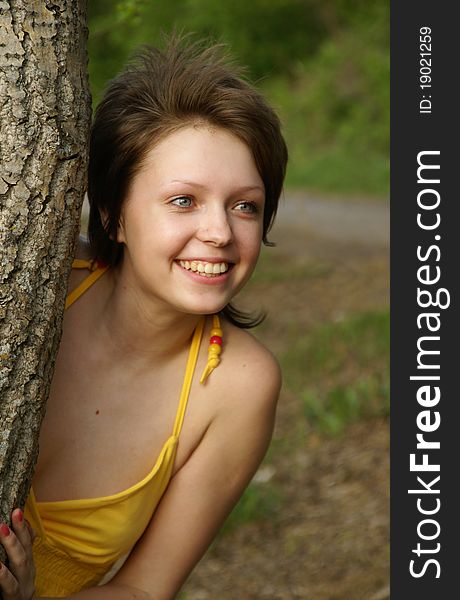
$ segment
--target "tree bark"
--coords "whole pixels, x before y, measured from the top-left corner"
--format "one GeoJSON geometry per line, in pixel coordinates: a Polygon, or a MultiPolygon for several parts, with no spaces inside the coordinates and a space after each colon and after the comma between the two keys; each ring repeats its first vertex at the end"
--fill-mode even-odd
{"type": "Polygon", "coordinates": [[[38,450],[38,436],[48,394],[60,337],[67,282],[79,226],[79,217],[86,181],[87,146],[91,109],[87,77],[86,28],[86,0],[0,0],[0,522],[9,522],[12,508],[23,505],[28,493],[38,450]]]}

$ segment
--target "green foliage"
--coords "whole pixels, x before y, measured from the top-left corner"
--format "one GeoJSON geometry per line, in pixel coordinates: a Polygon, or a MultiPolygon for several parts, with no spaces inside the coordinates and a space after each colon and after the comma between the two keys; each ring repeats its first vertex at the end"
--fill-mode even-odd
{"type": "Polygon", "coordinates": [[[370,195],[378,199],[386,198],[389,191],[389,185],[390,165],[389,156],[373,152],[366,153],[352,148],[347,151],[347,147],[337,144],[329,148],[314,148],[308,149],[306,144],[303,146],[294,140],[289,146],[291,150],[291,158],[288,168],[286,179],[286,186],[292,188],[314,190],[334,194],[345,194],[366,196],[370,195]]]}
{"type": "Polygon", "coordinates": [[[359,192],[384,196],[388,193],[389,170],[389,4],[383,0],[267,0],[217,2],[208,0],[93,0],[89,4],[89,65],[90,79],[95,105],[99,101],[107,81],[119,71],[135,48],[144,43],[159,44],[162,32],[170,32],[174,29],[228,43],[232,53],[241,63],[248,66],[250,75],[278,108],[281,115],[290,153],[287,185],[328,191],[359,192]]]}
{"type": "Polygon", "coordinates": [[[325,35],[320,22],[318,12],[310,9],[314,2],[298,0],[253,0],[249,3],[238,0],[227,0],[227,2],[216,2],[212,0],[189,0],[188,4],[190,17],[188,24],[192,30],[204,36],[223,40],[229,44],[240,61],[249,66],[253,79],[265,78],[274,74],[291,73],[297,60],[316,51],[325,35]]]}
{"type": "Polygon", "coordinates": [[[142,14],[147,6],[147,0],[120,0],[116,5],[115,10],[117,23],[123,25],[134,25],[139,26],[142,21],[142,14]]]}
{"type": "Polygon", "coordinates": [[[291,157],[287,181],[294,186],[333,191],[363,192],[382,195],[388,193],[389,177],[389,74],[388,13],[381,8],[370,15],[357,19],[336,37],[326,39],[315,54],[299,63],[294,77],[288,79],[284,77],[273,78],[264,85],[264,90],[281,112],[291,157]]]}
{"type": "Polygon", "coordinates": [[[155,45],[159,44],[162,31],[167,32],[180,25],[180,20],[175,17],[185,14],[185,6],[188,0],[160,0],[153,2],[146,0],[92,0],[88,5],[89,19],[89,73],[94,105],[99,102],[106,84],[112,78],[120,71],[136,48],[145,43],[155,45]]]}

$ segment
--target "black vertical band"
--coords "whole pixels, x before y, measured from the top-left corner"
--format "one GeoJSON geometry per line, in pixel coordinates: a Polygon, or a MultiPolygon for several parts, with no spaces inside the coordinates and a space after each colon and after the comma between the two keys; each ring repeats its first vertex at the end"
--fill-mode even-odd
{"type": "Polygon", "coordinates": [[[460,275],[460,186],[457,180],[460,176],[459,79],[458,53],[459,25],[454,15],[455,3],[426,1],[404,2],[394,0],[391,6],[391,353],[391,600],[450,598],[459,597],[460,564],[459,559],[460,463],[460,376],[459,280],[460,275]]]}

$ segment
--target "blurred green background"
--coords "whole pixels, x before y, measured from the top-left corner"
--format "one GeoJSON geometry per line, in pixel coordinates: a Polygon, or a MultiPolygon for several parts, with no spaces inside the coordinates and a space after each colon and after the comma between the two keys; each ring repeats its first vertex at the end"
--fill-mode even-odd
{"type": "Polygon", "coordinates": [[[93,0],[89,1],[89,72],[94,106],[101,98],[106,82],[118,72],[139,43],[159,44],[162,33],[177,29],[227,43],[238,62],[248,67],[249,79],[259,87],[280,114],[290,155],[286,185],[286,200],[319,201],[334,205],[334,227],[341,236],[322,236],[302,212],[294,213],[294,221],[272,232],[278,248],[264,248],[255,274],[243,293],[241,307],[265,308],[269,317],[254,333],[273,351],[281,364],[284,381],[274,436],[268,455],[217,539],[179,596],[183,600],[251,598],[313,598],[317,600],[386,599],[388,576],[388,466],[389,363],[388,246],[372,239],[364,244],[342,234],[351,201],[371,205],[384,231],[386,226],[381,214],[389,194],[389,2],[382,0],[93,0]]]}
{"type": "Polygon", "coordinates": [[[250,79],[258,85],[280,113],[290,153],[287,187],[327,192],[361,194],[365,196],[386,197],[388,193],[389,173],[389,3],[384,0],[229,0],[224,2],[213,0],[90,0],[89,5],[89,71],[94,103],[99,101],[106,82],[118,72],[133,49],[140,43],[158,44],[161,31],[170,32],[174,27],[227,43],[237,60],[248,67],[250,79]]]}

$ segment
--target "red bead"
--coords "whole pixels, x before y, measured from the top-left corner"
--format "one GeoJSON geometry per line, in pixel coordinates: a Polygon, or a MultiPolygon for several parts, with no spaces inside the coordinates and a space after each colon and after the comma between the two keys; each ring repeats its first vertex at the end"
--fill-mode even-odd
{"type": "Polygon", "coordinates": [[[218,336],[212,336],[210,339],[210,344],[215,344],[222,345],[222,337],[218,336]]]}

